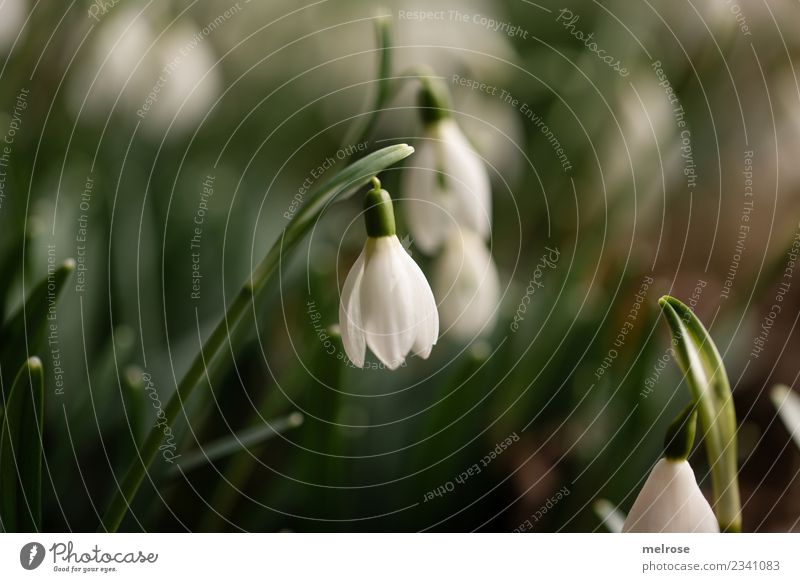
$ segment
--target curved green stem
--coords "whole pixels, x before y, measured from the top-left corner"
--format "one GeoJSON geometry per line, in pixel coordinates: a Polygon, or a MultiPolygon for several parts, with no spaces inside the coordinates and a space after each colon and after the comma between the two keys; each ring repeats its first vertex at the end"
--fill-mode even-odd
{"type": "Polygon", "coordinates": [[[321,215],[325,207],[335,199],[344,199],[371,180],[374,175],[410,155],[415,149],[405,144],[398,144],[376,151],[345,168],[315,194],[294,217],[237,294],[222,318],[203,345],[164,409],[164,417],[150,431],[139,452],[139,458],[133,462],[116,492],[99,526],[98,531],[117,531],[150,466],[157,455],[164,436],[160,426],[172,424],[182,407],[206,372],[206,368],[223,346],[231,330],[240,320],[254,297],[265,285],[274,273],[283,257],[301,240],[321,215]]]}
{"type": "Polygon", "coordinates": [[[345,144],[360,143],[367,139],[374,129],[380,111],[391,98],[393,86],[391,75],[392,63],[392,45],[390,18],[386,17],[378,17],[375,22],[375,28],[379,55],[377,91],[373,106],[368,111],[366,119],[363,123],[357,123],[353,127],[359,127],[358,131],[348,132],[345,138],[345,144]]]}

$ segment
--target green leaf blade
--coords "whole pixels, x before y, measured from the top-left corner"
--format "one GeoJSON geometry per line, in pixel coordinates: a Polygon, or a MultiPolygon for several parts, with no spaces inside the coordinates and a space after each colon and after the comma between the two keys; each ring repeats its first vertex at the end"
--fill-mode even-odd
{"type": "Polygon", "coordinates": [[[39,282],[27,296],[23,303],[1,328],[0,333],[0,361],[5,369],[16,370],[29,355],[28,349],[32,353],[36,353],[38,346],[45,334],[49,315],[75,268],[75,260],[67,259],[39,282]]]}
{"type": "Polygon", "coordinates": [[[39,531],[41,527],[41,487],[43,446],[42,442],[43,428],[43,387],[44,383],[42,364],[38,358],[34,357],[27,360],[19,370],[5,403],[5,409],[0,436],[0,520],[6,532],[24,532],[39,531]]]}
{"type": "Polygon", "coordinates": [[[197,468],[214,462],[265,442],[289,430],[300,426],[304,420],[303,415],[297,411],[286,416],[242,430],[235,434],[220,438],[205,445],[199,449],[186,454],[169,472],[170,477],[191,471],[197,468]]]}

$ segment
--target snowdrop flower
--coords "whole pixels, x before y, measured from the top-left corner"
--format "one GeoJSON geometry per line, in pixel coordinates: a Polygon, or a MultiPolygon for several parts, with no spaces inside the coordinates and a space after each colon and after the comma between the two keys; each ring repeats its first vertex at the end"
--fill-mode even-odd
{"type": "Polygon", "coordinates": [[[416,245],[423,251],[430,254],[437,250],[455,227],[460,226],[471,230],[484,239],[488,238],[491,222],[491,194],[489,177],[486,167],[448,112],[444,92],[438,92],[431,80],[425,80],[420,95],[420,109],[425,125],[425,136],[417,148],[414,167],[408,169],[404,176],[404,191],[409,192],[409,199],[404,204],[410,229],[416,245]]]}
{"type": "Polygon", "coordinates": [[[633,505],[623,527],[623,532],[653,533],[661,532],[680,533],[696,532],[719,533],[718,522],[709,504],[703,495],[695,479],[695,475],[688,461],[662,458],[653,469],[639,495],[633,505]]]}
{"type": "Polygon", "coordinates": [[[456,338],[466,340],[490,333],[494,326],[500,293],[500,286],[498,272],[490,253],[481,237],[466,229],[458,229],[453,231],[445,242],[442,254],[436,259],[433,281],[434,294],[438,301],[441,325],[453,333],[456,338]]]}
{"type": "Polygon", "coordinates": [[[690,453],[695,436],[696,412],[690,408],[681,415],[670,428],[665,439],[666,447],[665,456],[655,465],[633,505],[623,526],[622,532],[645,533],[720,533],[718,521],[698,485],[693,470],[686,459],[690,453]]]}
{"type": "Polygon", "coordinates": [[[404,248],[396,236],[394,215],[390,195],[380,188],[380,182],[373,177],[374,188],[367,193],[365,200],[365,220],[368,239],[362,252],[348,274],[342,290],[339,314],[341,336],[346,353],[355,366],[363,367],[367,345],[387,368],[394,370],[403,364],[409,351],[423,358],[428,357],[438,337],[439,327],[437,308],[430,286],[421,270],[404,248]]]}

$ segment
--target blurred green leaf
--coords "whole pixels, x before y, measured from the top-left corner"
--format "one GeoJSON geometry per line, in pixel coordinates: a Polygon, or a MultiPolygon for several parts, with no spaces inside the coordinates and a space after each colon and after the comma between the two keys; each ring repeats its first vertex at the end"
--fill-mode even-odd
{"type": "Polygon", "coordinates": [[[386,105],[391,95],[392,84],[391,16],[380,16],[375,21],[375,27],[377,46],[379,57],[377,76],[377,89],[372,107],[368,109],[367,113],[364,119],[359,118],[349,129],[344,140],[344,145],[362,142],[371,134],[381,110],[386,105]]]}
{"type": "Polygon", "coordinates": [[[0,438],[0,521],[5,532],[16,532],[39,531],[41,520],[41,500],[43,409],[43,373],[41,361],[35,357],[26,361],[20,369],[5,402],[5,411],[0,438]]]}
{"type": "Polygon", "coordinates": [[[288,415],[260,425],[244,429],[235,434],[224,437],[203,446],[199,449],[186,454],[168,473],[169,476],[174,476],[213,462],[248,448],[264,442],[286,431],[300,426],[304,419],[302,414],[297,411],[288,415]]]}
{"type": "Polygon", "coordinates": [[[626,518],[625,514],[621,511],[609,501],[605,499],[598,499],[593,504],[593,509],[609,532],[616,533],[621,533],[626,518]]]}
{"type": "Polygon", "coordinates": [[[800,448],[800,397],[787,386],[783,385],[777,385],[771,390],[770,397],[779,414],[780,417],[787,428],[796,445],[800,448]]]}
{"type": "Polygon", "coordinates": [[[29,294],[17,311],[9,318],[0,331],[0,336],[3,342],[0,346],[0,362],[5,369],[15,370],[29,355],[28,350],[35,352],[45,333],[47,327],[49,311],[54,308],[57,300],[75,266],[75,260],[67,259],[49,275],[42,279],[29,294]]]}
{"type": "Polygon", "coordinates": [[[21,256],[22,256],[25,240],[23,236],[15,236],[13,239],[9,249],[0,254],[0,273],[2,273],[0,280],[0,322],[4,321],[7,300],[10,290],[16,278],[17,273],[22,264],[21,256]]]}
{"type": "Polygon", "coordinates": [[[732,396],[726,371],[717,348],[703,325],[688,306],[671,296],[665,296],[658,300],[671,331],[675,358],[684,375],[696,405],[711,473],[715,512],[722,531],[741,531],[741,512],[737,471],[736,419],[732,396]]]}

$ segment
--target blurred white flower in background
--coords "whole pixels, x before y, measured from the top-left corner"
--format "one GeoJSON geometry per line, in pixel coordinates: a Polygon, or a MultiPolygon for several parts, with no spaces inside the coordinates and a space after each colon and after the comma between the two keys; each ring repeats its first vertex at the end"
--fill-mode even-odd
{"type": "Polygon", "coordinates": [[[116,9],[101,21],[91,40],[88,57],[84,59],[70,86],[70,103],[75,114],[95,116],[103,120],[114,106],[135,121],[141,121],[145,129],[159,136],[174,119],[172,131],[185,132],[197,126],[221,91],[222,81],[220,70],[214,67],[217,59],[206,29],[200,29],[185,18],[171,25],[161,14],[161,9],[140,14],[140,7],[124,6],[116,9]]]}
{"type": "Polygon", "coordinates": [[[152,110],[145,116],[151,129],[161,130],[175,118],[174,128],[180,131],[187,131],[194,128],[203,118],[221,92],[223,84],[220,70],[215,65],[217,58],[210,43],[198,28],[185,21],[173,25],[156,46],[155,65],[161,67],[162,75],[166,76],[165,83],[152,110]],[[182,58],[175,68],[168,68],[178,55],[182,58]]]}
{"type": "Polygon", "coordinates": [[[403,174],[404,205],[410,230],[418,247],[427,254],[440,253],[435,262],[434,286],[439,303],[441,322],[459,342],[490,334],[494,326],[500,293],[499,275],[486,243],[491,233],[491,184],[485,163],[475,151],[452,117],[449,91],[439,79],[423,78],[419,94],[419,113],[425,128],[425,135],[417,147],[417,154],[403,174]]]}
{"type": "Polygon", "coordinates": [[[629,84],[621,85],[616,91],[616,101],[613,105],[617,111],[615,118],[609,118],[604,130],[597,133],[605,136],[603,146],[597,149],[604,168],[604,179],[608,197],[613,199],[633,191],[635,181],[638,203],[643,204],[646,213],[652,204],[659,204],[663,193],[662,184],[669,188],[676,175],[684,179],[679,167],[680,157],[680,144],[673,107],[680,108],[680,102],[676,100],[671,104],[665,90],[651,71],[633,69],[629,84]]]}
{"type": "Polygon", "coordinates": [[[500,285],[498,273],[492,257],[483,240],[470,230],[460,229],[451,233],[444,245],[442,254],[435,259],[433,281],[434,294],[439,304],[439,312],[441,325],[458,339],[466,341],[478,336],[490,333],[494,326],[500,294],[500,285]]]}
{"type": "Polygon", "coordinates": [[[70,101],[77,114],[85,98],[86,101],[82,115],[93,114],[95,109],[102,109],[103,118],[111,107],[118,98],[122,107],[135,112],[142,99],[138,94],[146,85],[145,75],[150,72],[144,62],[138,64],[155,40],[156,32],[146,17],[139,14],[139,10],[132,7],[122,7],[106,18],[93,34],[89,41],[89,55],[73,78],[70,88],[70,101]],[[127,82],[128,87],[123,93],[127,82]]]}
{"type": "Polygon", "coordinates": [[[661,532],[678,533],[719,533],[719,525],[710,506],[696,482],[695,475],[688,461],[662,458],[654,467],[632,507],[623,527],[623,532],[642,533],[657,533],[661,532]]]}
{"type": "Polygon", "coordinates": [[[470,112],[472,115],[458,115],[458,122],[465,135],[485,160],[487,165],[493,168],[502,180],[511,187],[525,170],[527,163],[524,156],[527,146],[519,110],[502,101],[496,96],[489,96],[465,89],[460,90],[454,89],[455,110],[459,112],[470,112]]]}
{"type": "Polygon", "coordinates": [[[423,358],[428,357],[438,338],[439,322],[436,303],[425,275],[404,248],[395,233],[394,220],[391,199],[379,184],[367,194],[364,211],[368,237],[363,250],[347,276],[341,294],[339,316],[341,334],[345,352],[356,367],[364,367],[367,346],[389,370],[394,370],[403,364],[409,351],[423,358]]]}
{"type": "Polygon", "coordinates": [[[430,254],[436,252],[453,230],[459,227],[470,229],[484,239],[488,238],[491,226],[491,187],[486,167],[452,118],[446,117],[433,122],[427,126],[425,136],[417,145],[417,153],[403,177],[404,207],[409,228],[416,245],[424,252],[430,254]]]}
{"type": "Polygon", "coordinates": [[[26,0],[0,0],[0,50],[6,50],[13,44],[18,35],[27,15],[28,6],[26,0]]]}

